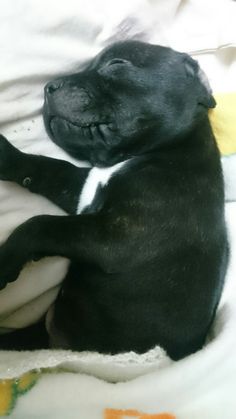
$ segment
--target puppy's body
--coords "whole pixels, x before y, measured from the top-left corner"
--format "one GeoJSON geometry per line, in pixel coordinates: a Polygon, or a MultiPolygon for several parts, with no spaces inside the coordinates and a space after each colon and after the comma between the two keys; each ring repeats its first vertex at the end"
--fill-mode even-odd
{"type": "Polygon", "coordinates": [[[71,258],[71,265],[60,294],[48,318],[48,327],[52,345],[82,350],[93,350],[106,353],[115,353],[132,350],[143,352],[157,345],[162,346],[173,359],[178,359],[197,350],[202,346],[213,319],[221,294],[227,262],[227,242],[224,217],[224,190],[219,155],[207,116],[207,109],[214,104],[208,85],[202,81],[201,73],[196,63],[184,54],[177,53],[169,49],[135,42],[115,44],[93,60],[83,72],[56,81],[47,85],[44,112],[45,124],[52,139],[75,157],[88,159],[97,169],[81,169],[64,162],[39,156],[26,155],[15,149],[2,138],[1,145],[3,150],[2,177],[25,184],[25,177],[30,179],[27,186],[31,191],[43,194],[73,215],[66,217],[41,216],[31,219],[16,230],[1,249],[0,258],[6,265],[12,253],[16,254],[16,266],[3,270],[2,277],[6,281],[14,280],[26,260],[51,255],[61,255],[71,258]],[[101,181],[91,188],[88,184],[97,177],[100,169],[101,181]],[[15,159],[16,172],[9,169],[9,159],[15,159]],[[26,250],[26,240],[30,245],[30,252],[26,250]]]}

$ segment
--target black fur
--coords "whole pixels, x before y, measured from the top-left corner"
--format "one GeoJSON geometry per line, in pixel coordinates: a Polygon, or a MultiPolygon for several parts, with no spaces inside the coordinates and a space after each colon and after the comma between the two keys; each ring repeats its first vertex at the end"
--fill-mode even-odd
{"type": "Polygon", "coordinates": [[[213,320],[221,294],[226,270],[228,249],[224,216],[224,192],[219,153],[208,119],[208,108],[215,105],[210,89],[202,80],[198,64],[187,55],[168,48],[131,41],[111,45],[91,61],[83,71],[50,82],[45,89],[44,121],[51,139],[75,158],[87,160],[94,166],[109,166],[130,158],[129,163],[113,176],[106,187],[100,188],[93,203],[80,215],[75,215],[78,198],[90,169],[77,168],[69,163],[45,157],[25,154],[16,149],[2,136],[0,143],[0,178],[14,181],[48,198],[68,212],[68,216],[40,216],[34,217],[18,227],[0,249],[0,283],[2,287],[16,279],[24,264],[30,260],[52,255],[61,255],[71,259],[71,265],[55,305],[53,319],[49,327],[52,344],[79,350],[93,350],[105,353],[116,353],[130,350],[142,352],[160,344],[173,359],[179,359],[201,348],[213,320]]]}

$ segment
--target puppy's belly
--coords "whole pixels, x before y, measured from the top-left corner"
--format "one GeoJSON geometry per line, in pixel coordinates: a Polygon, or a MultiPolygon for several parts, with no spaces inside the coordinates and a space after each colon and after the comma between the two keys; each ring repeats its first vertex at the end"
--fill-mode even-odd
{"type": "Polygon", "coordinates": [[[85,209],[91,205],[96,195],[96,193],[99,187],[103,187],[107,185],[111,177],[127,164],[128,160],[127,160],[110,167],[105,168],[101,168],[95,167],[91,169],[85,182],[81,193],[79,199],[76,213],[81,214],[85,209]]]}

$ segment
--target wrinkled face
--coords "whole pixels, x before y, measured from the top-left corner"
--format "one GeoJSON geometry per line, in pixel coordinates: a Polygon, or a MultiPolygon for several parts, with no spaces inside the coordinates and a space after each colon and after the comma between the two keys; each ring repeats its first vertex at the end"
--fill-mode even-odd
{"type": "Polygon", "coordinates": [[[47,84],[45,88],[44,119],[47,131],[53,141],[75,158],[89,161],[92,165],[101,166],[110,166],[133,156],[140,155],[158,148],[175,140],[189,130],[207,108],[215,106],[207,80],[196,62],[186,54],[177,52],[169,48],[152,45],[136,41],[127,41],[121,43],[117,43],[105,49],[89,63],[83,71],[57,79],[47,84]]]}

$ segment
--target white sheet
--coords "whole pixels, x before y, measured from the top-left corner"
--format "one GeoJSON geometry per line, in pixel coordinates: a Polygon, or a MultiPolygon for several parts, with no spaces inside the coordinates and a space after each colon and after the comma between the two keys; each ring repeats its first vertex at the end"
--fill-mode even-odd
{"type": "MultiPolygon", "coordinates": [[[[108,0],[85,1],[79,0],[2,0],[0,12],[0,46],[1,54],[0,81],[0,129],[17,147],[26,152],[47,155],[74,161],[48,139],[43,126],[41,114],[44,84],[53,77],[77,70],[82,62],[95,54],[110,41],[131,37],[171,46],[177,49],[189,52],[198,59],[209,77],[214,91],[236,90],[236,2],[229,0],[149,0],[134,0],[115,2],[108,0]]],[[[223,328],[221,334],[217,321],[214,340],[204,351],[182,361],[171,369],[164,369],[160,375],[147,378],[142,387],[142,403],[150,408],[158,403],[162,407],[173,405],[180,418],[233,419],[231,409],[236,407],[234,392],[236,381],[235,339],[234,328],[236,317],[235,263],[236,253],[235,243],[232,252],[232,263],[222,304],[226,304],[223,312],[223,328]],[[158,395],[153,388],[158,385],[158,395]]],[[[25,326],[37,320],[53,301],[58,291],[58,286],[67,268],[67,261],[60,258],[49,258],[26,267],[18,280],[0,292],[0,328],[12,328],[25,326]]],[[[0,182],[0,241],[4,240],[19,223],[33,215],[45,213],[50,214],[62,214],[63,212],[43,198],[32,194],[8,182],[0,182]]],[[[0,371],[2,377],[15,376],[22,372],[22,363],[17,362],[16,353],[11,360],[0,353],[0,371]]],[[[236,238],[236,209],[234,204],[227,204],[230,230],[233,242],[236,238]]],[[[109,393],[112,405],[127,406],[125,390],[120,387],[120,393],[109,393]]],[[[26,397],[20,404],[24,414],[15,417],[25,417],[31,402],[40,411],[36,398],[26,397]]],[[[139,381],[132,387],[136,395],[133,406],[138,408],[139,381]]],[[[23,353],[25,370],[29,369],[29,359],[23,353]]],[[[75,379],[77,384],[87,381],[80,377],[75,379]]],[[[71,402],[70,392],[66,394],[64,400],[71,402]]],[[[227,179],[233,179],[229,169],[227,179]]],[[[56,406],[52,399],[55,416],[56,406]]],[[[95,382],[94,393],[98,391],[95,382]]],[[[229,186],[229,195],[233,189],[229,186]]],[[[74,382],[70,375],[70,383],[74,382]]],[[[58,390],[61,384],[57,382],[58,390]]]]}

